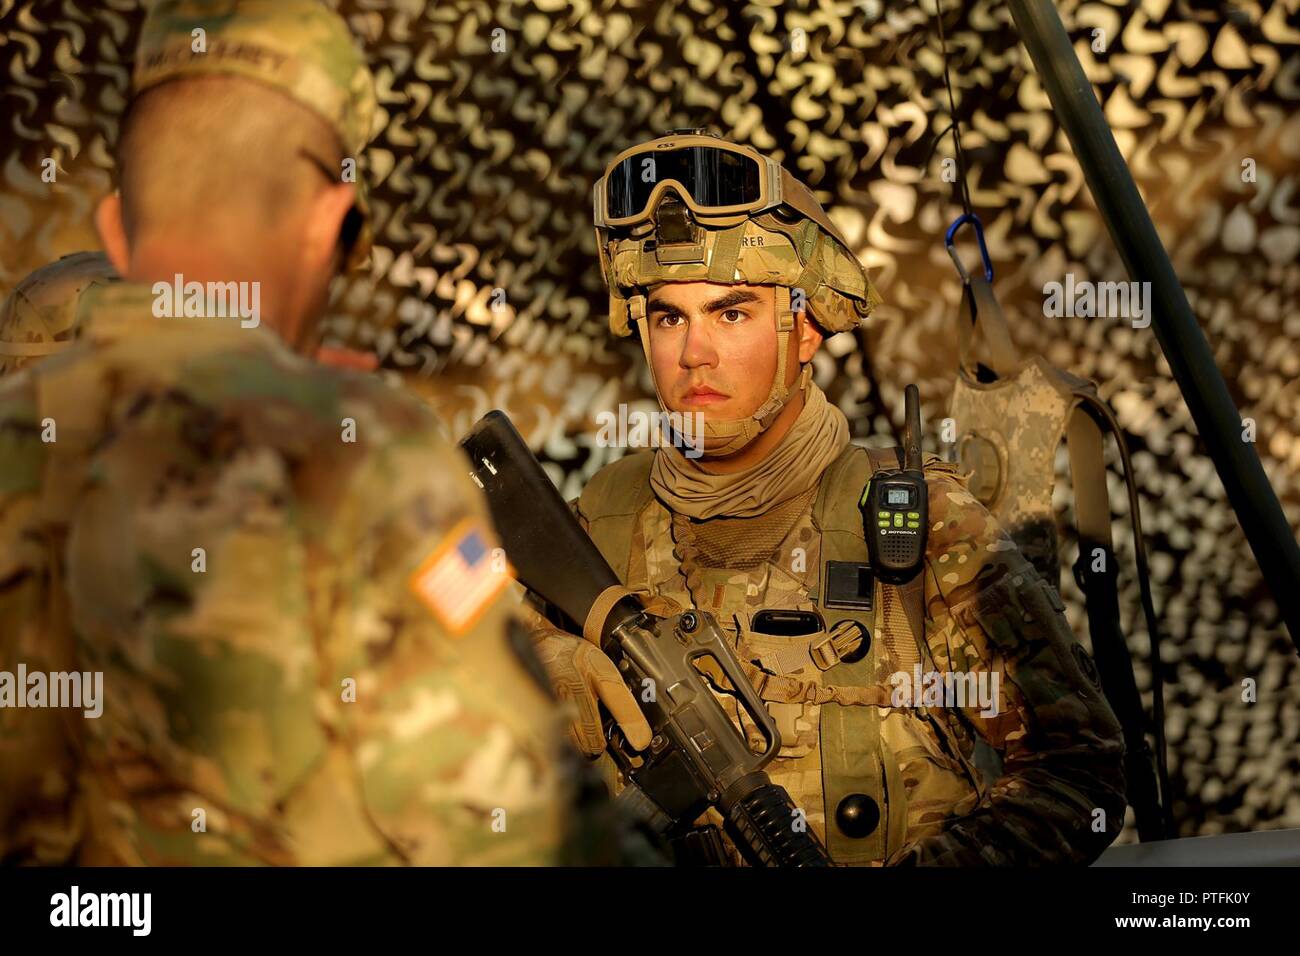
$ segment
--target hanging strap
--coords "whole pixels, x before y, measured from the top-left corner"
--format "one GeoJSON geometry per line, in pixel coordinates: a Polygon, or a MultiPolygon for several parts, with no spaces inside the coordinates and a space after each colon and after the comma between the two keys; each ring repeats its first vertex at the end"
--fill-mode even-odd
{"type": "Polygon", "coordinates": [[[964,287],[962,310],[968,321],[958,321],[960,365],[973,372],[980,364],[992,371],[997,378],[1014,378],[1024,360],[1011,337],[1007,320],[988,280],[981,274],[972,275],[964,287]]]}
{"type": "Polygon", "coordinates": [[[1163,839],[1172,831],[1169,818],[1167,770],[1164,763],[1163,690],[1159,654],[1159,630],[1150,594],[1145,545],[1127,447],[1121,428],[1107,405],[1094,394],[1085,392],[1072,412],[1066,430],[1080,552],[1074,567],[1075,578],[1085,596],[1091,641],[1101,684],[1121,723],[1126,743],[1127,800],[1133,806],[1139,837],[1143,842],[1163,839]],[[1117,563],[1114,550],[1104,456],[1104,424],[1119,446],[1130,499],[1140,586],[1151,646],[1153,682],[1153,707],[1156,742],[1155,767],[1145,734],[1147,720],[1133,670],[1131,655],[1120,622],[1117,563]]]}

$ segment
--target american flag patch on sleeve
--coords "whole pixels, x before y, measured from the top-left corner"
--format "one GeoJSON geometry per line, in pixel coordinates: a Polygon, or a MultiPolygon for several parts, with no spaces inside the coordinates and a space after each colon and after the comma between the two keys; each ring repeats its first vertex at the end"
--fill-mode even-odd
{"type": "Polygon", "coordinates": [[[410,587],[453,635],[460,635],[469,629],[511,580],[513,571],[494,551],[494,540],[489,531],[477,520],[470,518],[462,521],[449,532],[414,572],[409,581],[410,587]]]}

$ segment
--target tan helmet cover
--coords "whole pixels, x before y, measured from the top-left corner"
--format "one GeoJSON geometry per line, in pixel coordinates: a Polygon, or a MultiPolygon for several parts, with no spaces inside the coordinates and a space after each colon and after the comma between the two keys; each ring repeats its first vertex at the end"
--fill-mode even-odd
{"type": "MultiPolygon", "coordinates": [[[[806,388],[812,370],[806,366],[792,388],[785,387],[786,361],[794,313],[803,309],[828,333],[853,330],[883,301],[862,266],[809,190],[781,168],[783,208],[762,211],[733,224],[713,226],[689,212],[693,235],[690,242],[663,243],[653,220],[628,227],[596,228],[603,277],[610,294],[610,329],[616,336],[628,336],[635,321],[649,362],[649,334],[645,318],[650,290],[663,283],[701,281],[723,284],[772,285],[777,289],[778,368],[768,397],[749,418],[730,422],[705,422],[705,440],[709,455],[719,457],[737,453],[773,422],[792,392],[806,388]]],[[[657,196],[657,203],[676,191],[671,184],[657,196]]],[[[665,404],[655,382],[660,405],[665,404]]]]}

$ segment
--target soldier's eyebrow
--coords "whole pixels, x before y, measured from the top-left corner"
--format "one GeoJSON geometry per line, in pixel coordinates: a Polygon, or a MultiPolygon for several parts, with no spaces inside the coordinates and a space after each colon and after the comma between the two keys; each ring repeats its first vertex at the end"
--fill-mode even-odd
{"type": "Polygon", "coordinates": [[[683,314],[679,308],[672,304],[661,300],[650,301],[648,308],[648,314],[662,313],[668,315],[681,316],[683,314]]]}
{"type": "MultiPolygon", "coordinates": [[[[761,301],[759,297],[755,292],[735,290],[703,304],[701,311],[705,313],[710,313],[720,311],[738,305],[761,301]]],[[[679,307],[663,300],[654,300],[648,304],[648,314],[662,313],[667,315],[681,316],[685,314],[679,307]]]]}
{"type": "Polygon", "coordinates": [[[755,293],[742,290],[737,290],[728,293],[716,299],[706,302],[703,307],[703,312],[710,313],[720,311],[737,305],[750,303],[759,301],[759,296],[755,293]]]}

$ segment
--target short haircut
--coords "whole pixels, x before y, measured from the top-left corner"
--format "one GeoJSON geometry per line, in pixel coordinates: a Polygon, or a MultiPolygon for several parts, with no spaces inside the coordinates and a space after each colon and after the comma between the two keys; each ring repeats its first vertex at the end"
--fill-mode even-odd
{"type": "Polygon", "coordinates": [[[179,78],[148,89],[134,99],[123,121],[117,154],[124,224],[129,242],[143,233],[206,231],[214,222],[270,234],[320,187],[324,176],[339,177],[342,149],[337,137],[320,116],[272,87],[243,77],[218,75],[179,78]],[[303,151],[319,159],[321,172],[312,171],[303,151]]]}

